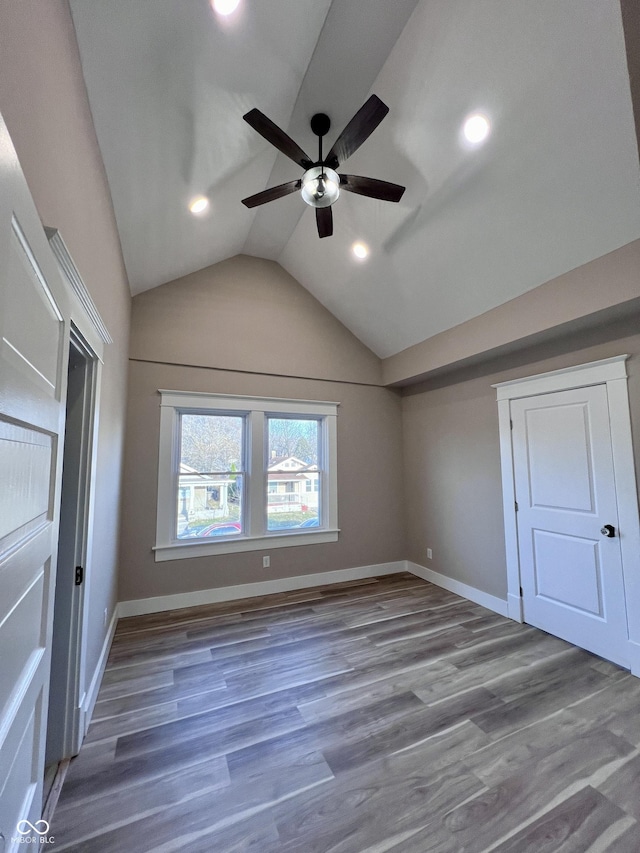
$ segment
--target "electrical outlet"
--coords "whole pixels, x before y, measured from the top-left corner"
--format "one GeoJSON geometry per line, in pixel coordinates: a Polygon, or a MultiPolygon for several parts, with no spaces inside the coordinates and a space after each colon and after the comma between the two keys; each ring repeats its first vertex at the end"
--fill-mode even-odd
{"type": "Polygon", "coordinates": [[[263,568],[269,568],[270,566],[270,556],[263,556],[263,568]]]}
{"type": "Polygon", "coordinates": [[[108,612],[107,608],[104,609],[103,622],[103,627],[106,627],[107,623],[108,612]]]}
{"type": "Polygon", "coordinates": [[[427,548],[426,555],[427,555],[427,559],[431,559],[430,560],[433,558],[433,553],[431,548],[427,548]]]}

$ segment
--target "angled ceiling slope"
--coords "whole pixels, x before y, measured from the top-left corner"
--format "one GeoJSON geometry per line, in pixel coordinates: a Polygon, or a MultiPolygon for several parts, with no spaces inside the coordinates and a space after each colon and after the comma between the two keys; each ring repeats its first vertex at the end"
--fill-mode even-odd
{"type": "Polygon", "coordinates": [[[90,102],[112,194],[132,291],[139,292],[242,252],[277,260],[380,357],[393,354],[640,237],[639,169],[619,4],[584,4],[583,0],[483,0],[282,0],[244,4],[233,18],[217,19],[206,0],[156,0],[152,3],[71,1],[90,102]],[[250,212],[240,204],[240,198],[296,177],[294,166],[243,123],[242,114],[257,106],[308,150],[315,144],[307,122],[315,112],[326,112],[333,119],[327,146],[372,91],[392,109],[375,133],[349,161],[349,171],[407,185],[407,192],[398,206],[342,193],[334,207],[335,236],[321,241],[301,199],[292,195],[250,212]],[[462,144],[460,130],[464,117],[478,109],[491,118],[492,132],[485,145],[473,149],[462,144]],[[212,202],[208,215],[196,219],[186,210],[190,197],[205,192],[212,202]],[[357,238],[371,246],[370,258],[359,264],[349,250],[357,238]]]}

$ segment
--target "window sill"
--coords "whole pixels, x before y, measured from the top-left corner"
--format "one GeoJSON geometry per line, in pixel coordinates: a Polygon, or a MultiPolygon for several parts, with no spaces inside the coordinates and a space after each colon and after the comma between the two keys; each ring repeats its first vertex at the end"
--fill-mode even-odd
{"type": "Polygon", "coordinates": [[[286,534],[274,533],[256,537],[242,537],[221,541],[206,540],[197,542],[191,540],[183,542],[177,542],[167,545],[157,545],[153,547],[156,562],[158,562],[245,552],[266,550],[276,548],[321,544],[338,541],[339,529],[325,529],[311,532],[290,532],[286,534]]]}

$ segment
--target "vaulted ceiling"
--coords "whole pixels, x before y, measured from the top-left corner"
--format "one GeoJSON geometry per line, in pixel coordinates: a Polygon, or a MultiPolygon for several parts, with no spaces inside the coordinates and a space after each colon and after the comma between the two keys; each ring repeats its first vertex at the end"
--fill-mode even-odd
{"type": "Polygon", "coordinates": [[[275,259],[379,356],[388,356],[500,304],[548,280],[640,237],[640,175],[619,4],[578,0],[308,0],[243,0],[237,12],[225,19],[214,14],[207,0],[70,0],[89,98],[110,187],[132,292],[138,293],[240,253],[275,259]],[[372,91],[391,107],[388,117],[347,163],[344,170],[406,185],[408,191],[397,205],[342,192],[334,207],[334,236],[319,240],[313,213],[296,193],[251,211],[240,199],[301,175],[301,169],[274,149],[242,120],[243,113],[256,106],[314,156],[317,142],[308,125],[312,114],[325,111],[332,120],[328,146],[372,91]],[[477,110],[489,117],[493,131],[483,145],[472,148],[461,143],[464,118],[477,110]],[[194,217],[187,208],[191,197],[205,193],[212,204],[206,216],[194,217]],[[359,263],[350,252],[355,239],[368,243],[371,256],[359,263]]]}

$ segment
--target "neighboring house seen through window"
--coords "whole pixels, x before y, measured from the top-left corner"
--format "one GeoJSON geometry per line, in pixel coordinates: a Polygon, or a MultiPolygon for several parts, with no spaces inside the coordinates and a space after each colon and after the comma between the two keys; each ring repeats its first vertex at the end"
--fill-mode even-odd
{"type": "Polygon", "coordinates": [[[157,526],[155,561],[332,541],[337,541],[336,431],[337,403],[330,403],[167,391],[162,391],[157,526]]]}

